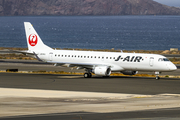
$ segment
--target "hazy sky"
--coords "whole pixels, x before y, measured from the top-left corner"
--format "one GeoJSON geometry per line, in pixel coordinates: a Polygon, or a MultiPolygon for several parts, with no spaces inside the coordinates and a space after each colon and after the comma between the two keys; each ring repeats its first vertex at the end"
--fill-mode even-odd
{"type": "Polygon", "coordinates": [[[170,6],[180,7],[180,0],[153,0],[163,4],[170,6]]]}

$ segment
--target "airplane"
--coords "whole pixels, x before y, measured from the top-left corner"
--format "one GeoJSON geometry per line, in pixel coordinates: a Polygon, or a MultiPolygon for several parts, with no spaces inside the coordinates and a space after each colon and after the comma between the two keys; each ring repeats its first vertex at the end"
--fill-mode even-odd
{"type": "Polygon", "coordinates": [[[85,69],[84,78],[91,78],[93,72],[95,75],[108,77],[110,76],[112,72],[120,72],[126,75],[134,75],[138,73],[138,71],[151,71],[155,72],[156,78],[156,79],[160,79],[159,74],[162,72],[175,71],[177,68],[174,64],[165,57],[161,55],[155,54],[148,54],[134,53],[112,52],[101,52],[89,51],[67,50],[59,50],[53,49],[43,43],[43,42],[39,36],[30,22],[24,22],[24,24],[28,49],[27,51],[21,52],[22,53],[32,57],[34,57],[41,61],[54,64],[54,66],[62,66],[66,65],[68,67],[77,67],[77,69],[85,69]]]}

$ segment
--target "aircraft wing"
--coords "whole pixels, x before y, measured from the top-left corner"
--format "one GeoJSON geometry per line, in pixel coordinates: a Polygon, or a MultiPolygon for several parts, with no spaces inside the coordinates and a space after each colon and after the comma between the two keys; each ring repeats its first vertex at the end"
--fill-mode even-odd
{"type": "Polygon", "coordinates": [[[103,64],[91,63],[80,63],[66,62],[56,62],[52,61],[54,62],[50,61],[47,61],[47,63],[54,63],[56,67],[57,66],[68,65],[68,67],[76,67],[89,68],[93,68],[97,66],[109,66],[110,68],[110,65],[103,64]]]}
{"type": "Polygon", "coordinates": [[[27,55],[33,55],[35,54],[28,51],[29,50],[25,51],[21,51],[13,50],[8,50],[11,51],[13,53],[21,53],[27,55]]]}

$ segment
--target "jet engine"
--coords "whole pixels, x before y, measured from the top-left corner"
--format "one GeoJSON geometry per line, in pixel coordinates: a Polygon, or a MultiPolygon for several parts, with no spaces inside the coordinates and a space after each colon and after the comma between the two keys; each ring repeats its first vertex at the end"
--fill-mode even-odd
{"type": "Polygon", "coordinates": [[[93,69],[94,74],[102,76],[110,76],[111,72],[111,71],[110,67],[105,66],[101,66],[99,67],[95,67],[94,71],[93,69]]]}
{"type": "Polygon", "coordinates": [[[123,73],[125,75],[135,75],[139,72],[137,71],[121,71],[121,73],[123,73]]]}

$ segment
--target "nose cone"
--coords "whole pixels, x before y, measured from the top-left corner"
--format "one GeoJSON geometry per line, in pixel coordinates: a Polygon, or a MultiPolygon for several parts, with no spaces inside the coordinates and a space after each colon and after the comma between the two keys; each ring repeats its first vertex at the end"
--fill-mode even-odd
{"type": "Polygon", "coordinates": [[[177,67],[172,63],[173,64],[169,65],[169,69],[172,71],[178,70],[177,69],[177,67]]]}

